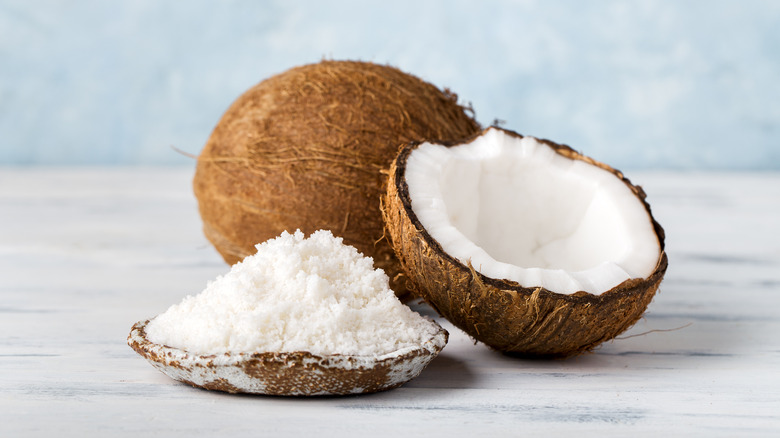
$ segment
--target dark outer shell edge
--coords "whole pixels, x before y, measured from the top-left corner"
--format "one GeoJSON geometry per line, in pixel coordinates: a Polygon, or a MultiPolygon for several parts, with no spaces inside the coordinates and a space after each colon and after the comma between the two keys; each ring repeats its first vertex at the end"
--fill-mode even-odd
{"type": "MultiPolygon", "coordinates": [[[[402,147],[395,162],[395,173],[390,176],[394,181],[399,197],[407,215],[427,244],[433,248],[449,262],[459,267],[465,273],[473,270],[444,251],[440,244],[434,239],[422,225],[412,208],[408,185],[404,177],[408,158],[412,151],[424,143],[436,144],[450,147],[469,143],[482,136],[491,129],[499,130],[511,136],[518,138],[524,138],[524,136],[516,132],[497,127],[491,126],[476,134],[460,141],[444,142],[410,142],[402,147]]],[[[646,195],[640,186],[633,185],[623,173],[605,164],[592,159],[578,152],[566,144],[559,144],[549,140],[536,138],[538,141],[551,147],[558,153],[568,158],[580,160],[599,167],[612,173],[616,176],[634,192],[643,204],[651,220],[661,248],[661,253],[655,269],[647,279],[652,280],[664,275],[668,265],[668,259],[665,250],[665,232],[661,225],[655,220],[652,214],[650,205],[646,201],[646,195]]],[[[602,294],[597,295],[582,291],[571,294],[561,294],[542,287],[524,287],[513,281],[488,277],[474,270],[482,282],[499,289],[510,290],[529,295],[538,289],[541,294],[556,296],[555,298],[578,303],[594,303],[602,301],[612,294],[629,292],[635,289],[637,279],[629,279],[610,290],[602,294]]]]}

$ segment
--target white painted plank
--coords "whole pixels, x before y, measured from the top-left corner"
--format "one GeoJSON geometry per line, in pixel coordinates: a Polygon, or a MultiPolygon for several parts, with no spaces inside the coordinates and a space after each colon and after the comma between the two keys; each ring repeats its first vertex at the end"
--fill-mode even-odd
{"type": "Polygon", "coordinates": [[[0,169],[0,436],[150,435],[285,435],[306,433],[383,436],[424,433],[455,436],[540,434],[628,435],[776,436],[780,429],[780,238],[775,231],[780,220],[780,174],[716,174],[642,173],[631,178],[644,187],[659,222],[666,228],[670,265],[667,277],[643,320],[620,338],[587,355],[564,360],[525,360],[507,357],[474,342],[444,321],[452,333],[450,344],[421,376],[398,390],[358,397],[302,399],[237,396],[194,389],[175,382],[156,371],[124,344],[133,322],[158,314],[187,294],[196,293],[227,268],[202,235],[188,169],[0,169]]]}

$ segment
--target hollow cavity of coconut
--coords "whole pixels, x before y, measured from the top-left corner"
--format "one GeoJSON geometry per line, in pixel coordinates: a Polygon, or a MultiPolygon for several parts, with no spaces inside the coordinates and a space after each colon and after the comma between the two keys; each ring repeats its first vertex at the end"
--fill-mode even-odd
{"type": "Polygon", "coordinates": [[[401,144],[416,140],[465,138],[479,131],[480,127],[457,102],[457,96],[392,67],[363,62],[325,61],[295,68],[265,80],[247,91],[233,103],[218,123],[199,157],[193,184],[206,236],[230,265],[255,252],[253,246],[287,231],[299,229],[308,235],[319,229],[328,229],[364,254],[373,257],[376,267],[384,269],[391,279],[391,286],[401,296],[404,292],[401,270],[387,241],[383,239],[383,223],[379,207],[384,188],[384,174],[401,144]]]}
{"type": "Polygon", "coordinates": [[[530,356],[568,356],[586,351],[630,328],[642,315],[655,294],[667,267],[663,229],[653,218],[641,187],[633,185],[618,171],[578,153],[567,146],[490,127],[478,135],[459,144],[410,143],[402,149],[391,167],[383,210],[389,237],[415,292],[431,304],[444,317],[476,339],[504,352],[530,356]]]}

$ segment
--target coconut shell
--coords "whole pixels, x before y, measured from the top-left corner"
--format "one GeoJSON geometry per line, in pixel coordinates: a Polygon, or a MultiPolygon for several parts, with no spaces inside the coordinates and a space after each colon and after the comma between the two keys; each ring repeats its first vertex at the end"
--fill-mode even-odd
{"type": "Polygon", "coordinates": [[[417,140],[453,140],[473,135],[481,128],[457,100],[457,96],[392,67],[363,62],[343,61],[325,61],[295,68],[267,79],[247,91],[232,104],[218,123],[198,158],[193,185],[205,234],[228,264],[232,264],[255,252],[254,246],[287,231],[299,229],[308,235],[319,229],[328,229],[364,254],[373,258],[376,267],[384,269],[391,279],[391,287],[400,295],[404,294],[400,267],[384,235],[379,203],[384,191],[384,174],[400,145],[417,140]]]}
{"type": "Polygon", "coordinates": [[[157,369],[175,380],[200,388],[235,393],[287,396],[309,396],[363,394],[393,389],[418,376],[446,345],[448,337],[447,331],[439,327],[437,332],[418,346],[378,356],[318,355],[303,351],[290,352],[235,353],[215,355],[196,355],[180,349],[153,343],[147,339],[145,329],[150,320],[135,323],[127,339],[128,345],[157,369]]]}
{"type": "MultiPolygon", "coordinates": [[[[588,351],[628,329],[640,318],[653,298],[666,271],[668,262],[664,247],[664,230],[653,218],[641,187],[633,185],[621,172],[580,154],[569,147],[546,140],[540,140],[562,155],[572,159],[581,160],[611,172],[628,186],[647,209],[660,243],[661,251],[655,270],[646,278],[628,280],[599,295],[582,292],[562,294],[540,287],[523,287],[512,281],[487,277],[444,252],[421,224],[412,208],[407,184],[404,177],[408,156],[422,143],[414,141],[402,148],[391,167],[383,209],[388,234],[409,280],[412,291],[424,299],[443,316],[475,339],[503,352],[524,356],[569,356],[588,351]]],[[[523,137],[516,133],[504,130],[509,135],[523,137]]],[[[441,143],[451,147],[456,143],[441,143]]],[[[458,143],[469,143],[473,138],[458,143]]]]}

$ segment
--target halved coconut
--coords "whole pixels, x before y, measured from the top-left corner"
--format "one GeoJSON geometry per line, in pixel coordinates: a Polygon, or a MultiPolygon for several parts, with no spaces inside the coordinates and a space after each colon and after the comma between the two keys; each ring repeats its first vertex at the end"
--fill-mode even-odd
{"type": "Polygon", "coordinates": [[[156,368],[173,379],[200,388],[236,393],[293,396],[340,395],[371,393],[395,388],[418,376],[447,343],[448,333],[434,322],[440,330],[416,347],[411,347],[378,356],[361,356],[334,354],[328,355],[318,355],[303,351],[254,353],[231,353],[208,355],[198,355],[176,348],[154,343],[148,340],[145,329],[150,319],[134,324],[127,340],[128,344],[156,368]]]}
{"type": "Polygon", "coordinates": [[[387,231],[413,289],[447,319],[473,337],[499,350],[524,355],[565,356],[586,351],[626,330],[640,318],[656,291],[667,268],[663,228],[654,220],[642,189],[630,183],[621,172],[580,154],[569,147],[493,127],[470,139],[456,144],[411,143],[401,149],[391,168],[383,210],[387,231]]]}

